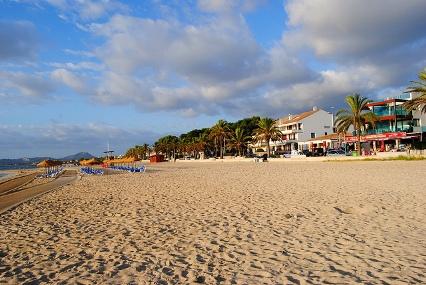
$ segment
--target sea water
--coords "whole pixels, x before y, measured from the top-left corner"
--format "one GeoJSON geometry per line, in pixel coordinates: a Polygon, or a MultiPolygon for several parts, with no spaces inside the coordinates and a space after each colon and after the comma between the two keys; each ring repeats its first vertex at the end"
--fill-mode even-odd
{"type": "Polygon", "coordinates": [[[0,165],[0,171],[5,170],[13,170],[28,169],[32,169],[36,167],[33,165],[0,165]]]}

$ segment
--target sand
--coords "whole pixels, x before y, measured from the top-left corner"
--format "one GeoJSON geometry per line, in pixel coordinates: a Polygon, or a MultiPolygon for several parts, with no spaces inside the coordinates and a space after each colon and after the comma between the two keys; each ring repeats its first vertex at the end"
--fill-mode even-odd
{"type": "Polygon", "coordinates": [[[99,177],[84,177],[73,185],[51,192],[33,200],[0,217],[0,284],[36,284],[43,282],[58,284],[342,284],[413,284],[426,283],[426,163],[422,161],[392,161],[388,162],[361,162],[227,163],[166,163],[148,167],[150,171],[140,174],[124,174],[99,177]]]}

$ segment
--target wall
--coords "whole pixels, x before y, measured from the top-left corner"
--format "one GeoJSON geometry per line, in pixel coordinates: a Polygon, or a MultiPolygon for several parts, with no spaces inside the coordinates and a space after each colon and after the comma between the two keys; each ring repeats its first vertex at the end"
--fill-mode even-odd
{"type": "Polygon", "coordinates": [[[413,116],[413,119],[420,119],[420,126],[422,127],[426,127],[426,113],[421,114],[420,110],[416,110],[412,112],[413,116]]]}
{"type": "Polygon", "coordinates": [[[298,141],[303,142],[308,141],[311,137],[311,133],[315,133],[317,137],[324,135],[326,131],[328,135],[329,134],[333,133],[333,115],[323,110],[319,110],[319,111],[308,117],[302,120],[303,126],[303,132],[298,134],[298,141]],[[325,126],[329,126],[329,128],[324,128],[325,126]]]}

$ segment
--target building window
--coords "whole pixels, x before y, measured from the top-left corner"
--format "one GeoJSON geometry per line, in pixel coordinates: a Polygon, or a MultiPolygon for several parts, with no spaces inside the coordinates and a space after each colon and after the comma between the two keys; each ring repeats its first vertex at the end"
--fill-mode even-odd
{"type": "Polygon", "coordinates": [[[413,119],[413,126],[416,127],[420,126],[420,120],[418,119],[413,119]]]}
{"type": "Polygon", "coordinates": [[[298,123],[298,130],[302,130],[302,123],[298,123]]]}
{"type": "Polygon", "coordinates": [[[327,135],[327,132],[325,132],[325,135],[327,135]]]}
{"type": "Polygon", "coordinates": [[[315,133],[311,133],[311,138],[315,138],[316,137],[315,133]]]}

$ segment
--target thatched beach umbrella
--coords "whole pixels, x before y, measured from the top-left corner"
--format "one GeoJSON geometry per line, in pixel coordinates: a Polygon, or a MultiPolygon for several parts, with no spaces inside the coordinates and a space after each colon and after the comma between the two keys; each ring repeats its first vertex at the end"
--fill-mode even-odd
{"type": "Polygon", "coordinates": [[[52,160],[44,160],[40,162],[37,165],[37,167],[43,168],[50,167],[54,165],[52,160]]]}
{"type": "Polygon", "coordinates": [[[124,158],[124,162],[128,164],[133,164],[131,165],[135,166],[135,162],[139,161],[139,159],[135,157],[131,156],[131,157],[124,158]]]}
{"type": "Polygon", "coordinates": [[[88,166],[95,165],[103,163],[102,162],[95,158],[91,158],[93,159],[84,160],[80,161],[80,165],[84,166],[88,166]]]}
{"type": "Polygon", "coordinates": [[[104,160],[104,163],[107,164],[112,164],[123,163],[124,160],[122,159],[112,159],[108,160],[104,160]]]}
{"type": "Polygon", "coordinates": [[[125,163],[133,163],[139,160],[140,159],[138,159],[134,157],[128,157],[123,159],[125,163]]]}
{"type": "Polygon", "coordinates": [[[37,167],[41,168],[45,168],[45,171],[47,175],[47,173],[49,168],[61,165],[62,163],[61,161],[47,160],[43,160],[37,164],[37,167]]]}

